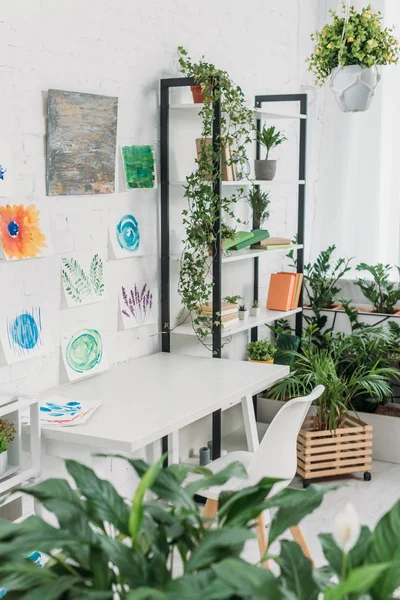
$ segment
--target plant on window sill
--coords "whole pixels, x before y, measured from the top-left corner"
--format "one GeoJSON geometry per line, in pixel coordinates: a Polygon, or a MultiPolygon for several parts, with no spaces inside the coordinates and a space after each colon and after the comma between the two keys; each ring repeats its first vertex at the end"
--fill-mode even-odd
{"type": "MultiPolygon", "coordinates": [[[[369,265],[365,263],[360,263],[356,268],[358,272],[366,271],[372,276],[372,280],[362,279],[357,279],[356,283],[363,293],[366,298],[370,301],[374,308],[374,312],[385,314],[393,314],[395,311],[395,306],[400,300],[400,284],[390,281],[389,277],[392,269],[392,265],[385,265],[381,263],[374,265],[369,265]]],[[[400,267],[396,266],[397,269],[400,275],[400,267]]]]}

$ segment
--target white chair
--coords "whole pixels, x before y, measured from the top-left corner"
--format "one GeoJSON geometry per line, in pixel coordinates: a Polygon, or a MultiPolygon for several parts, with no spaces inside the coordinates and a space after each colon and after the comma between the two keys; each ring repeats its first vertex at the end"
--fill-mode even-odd
{"type": "MultiPolygon", "coordinates": [[[[320,397],[324,391],[324,386],[320,385],[315,388],[312,393],[305,397],[294,399],[285,403],[274,418],[255,453],[243,451],[234,451],[214,461],[207,466],[212,472],[218,472],[234,461],[240,461],[245,467],[248,474],[248,479],[232,479],[222,486],[215,487],[199,492],[203,496],[207,498],[203,516],[211,519],[217,514],[219,493],[226,490],[235,491],[255,484],[263,477],[275,477],[285,480],[275,485],[269,494],[268,497],[289,486],[296,473],[297,463],[297,437],[304,420],[313,401],[320,397]]],[[[256,520],[256,527],[259,549],[261,557],[267,552],[268,543],[263,512],[256,520]]],[[[300,544],[305,555],[312,560],[310,553],[299,526],[289,528],[296,542],[300,544]]],[[[268,566],[267,560],[263,566],[268,566]]]]}

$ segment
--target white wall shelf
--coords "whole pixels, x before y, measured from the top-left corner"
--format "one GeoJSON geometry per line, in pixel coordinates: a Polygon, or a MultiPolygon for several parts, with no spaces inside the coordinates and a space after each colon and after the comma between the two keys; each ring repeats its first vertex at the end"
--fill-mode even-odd
{"type": "MultiPolygon", "coordinates": [[[[234,181],[222,181],[221,183],[223,187],[245,187],[253,185],[274,185],[304,185],[306,180],[236,180],[234,181]]],[[[176,186],[182,186],[187,185],[187,181],[172,181],[169,185],[176,186]]]]}
{"type": "MultiPolygon", "coordinates": [[[[308,115],[297,113],[298,114],[284,113],[278,113],[267,111],[260,109],[256,109],[252,108],[255,113],[255,119],[306,119],[308,115]]],[[[203,106],[202,103],[184,103],[180,104],[173,104],[169,106],[170,110],[179,110],[188,111],[194,113],[199,113],[203,106]]]]}
{"type": "MultiPolygon", "coordinates": [[[[260,326],[264,324],[271,323],[279,319],[286,318],[302,311],[302,308],[298,308],[290,311],[281,311],[262,309],[260,315],[256,317],[249,317],[244,321],[240,321],[231,327],[222,329],[222,339],[241,332],[249,330],[254,327],[260,326]]],[[[186,322],[174,328],[171,333],[182,335],[192,336],[196,335],[191,322],[190,317],[186,322]]]]}
{"type": "Polygon", "coordinates": [[[227,263],[254,258],[267,255],[272,252],[288,252],[291,250],[298,250],[303,248],[302,243],[297,245],[293,245],[287,248],[273,248],[268,250],[266,249],[254,249],[248,248],[241,250],[229,250],[227,255],[222,257],[222,262],[227,263]]]}

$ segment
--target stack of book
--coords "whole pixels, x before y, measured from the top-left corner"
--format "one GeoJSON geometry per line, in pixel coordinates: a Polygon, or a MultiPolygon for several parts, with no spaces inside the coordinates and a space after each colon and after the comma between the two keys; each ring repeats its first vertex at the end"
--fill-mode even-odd
{"type": "MultiPolygon", "coordinates": [[[[221,318],[220,316],[221,327],[224,328],[230,327],[235,324],[239,321],[238,314],[238,305],[224,302],[221,307],[221,318]]],[[[202,306],[202,312],[205,317],[212,319],[212,303],[208,303],[202,306]]]]}
{"type": "Polygon", "coordinates": [[[297,273],[280,272],[271,275],[266,307],[267,309],[285,311],[293,310],[298,307],[302,284],[303,282],[303,274],[297,273]]]}
{"type": "Polygon", "coordinates": [[[263,249],[270,250],[278,249],[283,248],[290,248],[292,245],[290,238],[276,237],[270,237],[259,242],[259,247],[263,249]]]}
{"type": "MultiPolygon", "coordinates": [[[[235,165],[231,164],[232,156],[231,149],[228,147],[222,149],[222,158],[221,177],[223,181],[237,181],[237,175],[235,165]]],[[[202,148],[203,144],[206,146],[212,146],[212,140],[211,136],[206,138],[196,138],[196,144],[197,158],[199,162],[201,159],[202,148]]]]}

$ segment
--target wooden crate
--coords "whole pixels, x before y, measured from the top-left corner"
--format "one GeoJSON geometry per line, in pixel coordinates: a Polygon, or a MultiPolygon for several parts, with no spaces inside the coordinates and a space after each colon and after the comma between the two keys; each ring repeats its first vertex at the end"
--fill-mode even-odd
{"type": "Polygon", "coordinates": [[[373,429],[371,425],[367,425],[354,416],[346,415],[343,425],[335,431],[317,431],[317,420],[316,416],[306,417],[297,441],[297,472],[304,480],[305,484],[312,479],[335,476],[363,471],[365,480],[371,480],[372,447],[373,429]]]}

